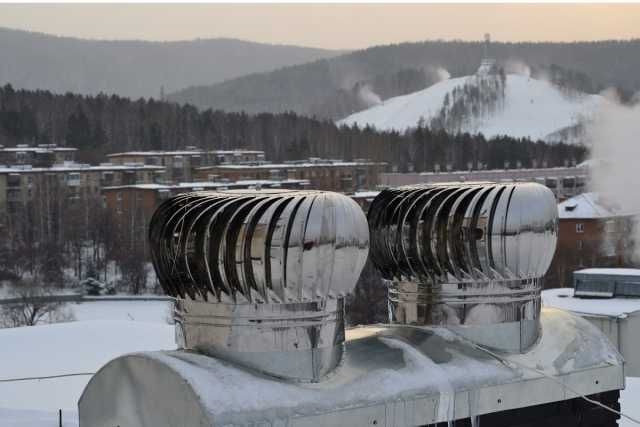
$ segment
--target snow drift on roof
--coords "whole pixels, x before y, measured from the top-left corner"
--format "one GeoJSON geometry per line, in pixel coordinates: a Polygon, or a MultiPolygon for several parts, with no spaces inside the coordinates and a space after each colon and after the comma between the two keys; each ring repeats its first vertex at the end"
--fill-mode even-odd
{"type": "Polygon", "coordinates": [[[574,288],[557,288],[542,290],[542,301],[544,306],[562,309],[576,313],[581,314],[622,318],[627,317],[628,314],[640,311],[640,298],[608,298],[605,300],[597,298],[582,298],[574,297],[574,288]]]}
{"type": "Polygon", "coordinates": [[[640,269],[624,268],[589,268],[576,271],[574,273],[593,274],[611,275],[630,276],[640,276],[640,269]]]}
{"type": "Polygon", "coordinates": [[[558,204],[558,214],[560,219],[599,219],[631,215],[634,213],[628,212],[624,212],[621,208],[605,202],[597,193],[591,192],[577,195],[558,204]]]}

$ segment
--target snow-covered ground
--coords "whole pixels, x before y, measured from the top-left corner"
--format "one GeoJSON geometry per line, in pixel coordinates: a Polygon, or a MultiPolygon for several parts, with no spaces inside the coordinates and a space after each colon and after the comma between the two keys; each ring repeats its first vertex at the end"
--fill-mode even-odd
{"type": "MultiPolygon", "coordinates": [[[[173,308],[166,298],[155,295],[140,295],[136,296],[124,295],[116,295],[105,297],[85,297],[90,301],[74,302],[69,302],[62,305],[58,313],[52,313],[52,316],[46,315],[37,324],[59,323],[66,320],[71,321],[113,320],[173,323],[173,308]],[[58,316],[61,312],[65,316],[58,316]]],[[[5,299],[16,298],[9,290],[4,295],[1,290],[6,288],[0,287],[0,300],[5,299]]],[[[67,290],[63,290],[57,295],[73,295],[67,290]]]]}
{"type": "MultiPolygon", "coordinates": [[[[575,125],[580,121],[591,116],[606,100],[602,96],[581,94],[569,97],[551,83],[522,75],[508,74],[506,82],[504,107],[480,122],[469,121],[464,130],[473,133],[482,133],[487,137],[506,135],[519,138],[526,137],[534,139],[542,139],[562,129],[575,125]]],[[[379,130],[396,130],[401,131],[415,127],[422,118],[428,123],[442,109],[446,94],[451,94],[454,88],[463,86],[476,76],[468,76],[442,81],[423,90],[406,95],[391,98],[378,105],[351,115],[337,123],[342,124],[364,126],[368,124],[379,130]]]]}
{"type": "MultiPolygon", "coordinates": [[[[0,408],[0,419],[2,426],[13,427],[59,427],[59,415],[57,411],[18,410],[0,408]]],[[[78,414],[76,410],[72,411],[62,411],[62,427],[79,427],[78,414]]]]}
{"type": "MultiPolygon", "coordinates": [[[[17,328],[0,329],[0,380],[73,374],[92,374],[111,359],[126,353],[176,348],[174,325],[170,324],[172,305],[166,301],[100,301],[71,304],[67,306],[77,320],[73,322],[17,328]]],[[[58,425],[58,408],[63,409],[63,426],[77,426],[77,400],[92,375],[80,375],[49,379],[0,382],[0,427],[52,427],[58,425]]]]}
{"type": "Polygon", "coordinates": [[[76,303],[68,304],[67,308],[72,313],[75,320],[80,321],[105,320],[115,320],[145,322],[164,323],[169,324],[173,323],[173,307],[168,301],[126,301],[106,300],[104,301],[92,301],[88,303],[76,303]]]}

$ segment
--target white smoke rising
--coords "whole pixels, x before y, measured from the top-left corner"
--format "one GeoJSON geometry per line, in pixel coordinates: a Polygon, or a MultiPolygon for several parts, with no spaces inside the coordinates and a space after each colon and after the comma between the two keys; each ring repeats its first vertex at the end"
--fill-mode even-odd
{"type": "MultiPolygon", "coordinates": [[[[617,93],[613,91],[607,91],[603,94],[610,102],[605,103],[593,120],[587,124],[586,130],[591,146],[592,161],[591,166],[591,189],[598,193],[603,203],[619,209],[623,213],[635,213],[640,211],[640,103],[633,106],[623,106],[618,101],[617,93]]],[[[631,238],[636,249],[633,255],[634,262],[640,261],[640,225],[636,219],[633,225],[633,232],[631,238]]]]}
{"type": "Polygon", "coordinates": [[[433,66],[427,66],[425,69],[427,76],[433,83],[433,84],[438,83],[442,81],[450,79],[451,77],[450,73],[444,68],[440,66],[435,67],[433,66]]]}
{"type": "Polygon", "coordinates": [[[505,61],[504,65],[505,73],[510,74],[516,74],[523,75],[527,77],[531,77],[531,69],[527,64],[522,61],[514,59],[510,59],[505,61]]]}
{"type": "Polygon", "coordinates": [[[437,67],[435,71],[436,75],[438,78],[438,82],[445,80],[449,80],[451,76],[449,72],[445,69],[441,67],[437,67]]]}
{"type": "Polygon", "coordinates": [[[369,85],[365,84],[360,87],[358,91],[358,97],[368,108],[382,103],[382,98],[373,91],[369,85]]]}

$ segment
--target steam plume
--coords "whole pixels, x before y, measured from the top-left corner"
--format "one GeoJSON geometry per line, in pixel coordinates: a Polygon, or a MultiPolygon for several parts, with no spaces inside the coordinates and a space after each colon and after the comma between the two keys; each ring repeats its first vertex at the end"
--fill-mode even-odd
{"type": "Polygon", "coordinates": [[[361,101],[368,107],[369,107],[383,103],[382,102],[381,98],[373,91],[369,85],[365,84],[360,87],[358,91],[358,96],[361,101]]]}
{"type": "Polygon", "coordinates": [[[441,67],[437,67],[435,71],[438,78],[438,81],[441,81],[450,79],[451,76],[449,72],[445,69],[441,67]]]}
{"type": "MultiPolygon", "coordinates": [[[[592,190],[597,192],[605,203],[617,207],[624,213],[631,213],[640,212],[640,170],[639,166],[640,154],[640,103],[630,107],[619,104],[615,91],[609,91],[602,94],[612,102],[603,103],[603,107],[586,128],[589,139],[593,161],[591,169],[591,184],[592,190]]],[[[640,225],[636,219],[633,226],[632,240],[636,249],[633,258],[634,262],[640,261],[640,225]]]]}
{"type": "Polygon", "coordinates": [[[450,79],[451,75],[445,68],[439,66],[435,67],[431,66],[425,67],[425,72],[427,73],[427,77],[431,80],[433,84],[446,80],[450,79]]]}
{"type": "Polygon", "coordinates": [[[527,64],[522,61],[514,59],[510,59],[504,62],[504,67],[506,74],[516,74],[523,75],[527,77],[531,77],[531,69],[527,64]]]}

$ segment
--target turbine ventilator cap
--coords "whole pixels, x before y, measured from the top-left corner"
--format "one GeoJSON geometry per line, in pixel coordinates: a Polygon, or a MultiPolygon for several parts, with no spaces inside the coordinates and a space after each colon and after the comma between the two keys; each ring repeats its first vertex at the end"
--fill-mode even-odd
{"type": "Polygon", "coordinates": [[[340,360],[344,338],[343,297],[354,288],[368,255],[369,235],[365,216],[359,206],[349,197],[337,193],[314,191],[247,190],[239,191],[185,193],[165,201],[156,211],[151,221],[149,235],[153,263],[161,285],[166,293],[177,298],[177,316],[184,346],[236,362],[275,376],[305,380],[316,380],[331,370],[340,360]]]}
{"type": "Polygon", "coordinates": [[[421,325],[444,325],[474,341],[494,348],[512,351],[523,351],[537,340],[539,326],[541,281],[552,260],[557,240],[558,220],[556,203],[552,192],[542,185],[530,183],[499,184],[491,183],[450,183],[410,186],[382,191],[374,200],[369,210],[372,261],[386,279],[390,281],[389,305],[393,322],[421,325]]]}

